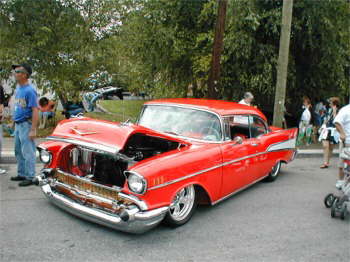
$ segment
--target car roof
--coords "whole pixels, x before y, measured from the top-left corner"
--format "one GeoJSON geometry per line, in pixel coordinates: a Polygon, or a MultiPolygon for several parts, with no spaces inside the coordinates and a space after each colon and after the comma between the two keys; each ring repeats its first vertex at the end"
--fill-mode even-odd
{"type": "Polygon", "coordinates": [[[146,102],[145,105],[160,104],[165,104],[185,106],[201,109],[214,112],[222,116],[226,116],[236,114],[243,114],[256,115],[267,121],[265,115],[258,109],[254,107],[240,104],[233,102],[221,100],[200,99],[190,98],[172,98],[170,99],[159,99],[146,102]]]}

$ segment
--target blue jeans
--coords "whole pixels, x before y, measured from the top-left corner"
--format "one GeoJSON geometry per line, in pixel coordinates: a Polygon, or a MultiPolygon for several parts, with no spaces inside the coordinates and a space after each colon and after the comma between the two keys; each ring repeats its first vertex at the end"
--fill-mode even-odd
{"type": "Polygon", "coordinates": [[[34,140],[29,138],[29,134],[32,124],[28,121],[23,121],[25,122],[15,124],[15,154],[18,164],[17,169],[17,173],[19,177],[24,177],[28,180],[32,180],[34,178],[35,174],[36,154],[36,150],[34,140]]]}

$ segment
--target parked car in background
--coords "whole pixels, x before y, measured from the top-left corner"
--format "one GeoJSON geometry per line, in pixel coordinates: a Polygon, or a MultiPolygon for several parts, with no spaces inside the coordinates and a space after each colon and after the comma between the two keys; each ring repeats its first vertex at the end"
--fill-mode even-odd
{"type": "Polygon", "coordinates": [[[162,221],[172,227],[180,226],[189,221],[199,203],[214,205],[260,180],[275,181],[281,169],[281,164],[291,162],[297,153],[295,148],[297,128],[284,130],[268,126],[264,115],[256,108],[231,102],[212,100],[188,99],[165,99],[146,102],[136,123],[115,123],[87,118],[71,119],[60,122],[48,140],[38,146],[41,160],[46,166],[37,177],[37,182],[48,199],[58,206],[79,217],[126,232],[141,233],[153,228],[162,221]]]}

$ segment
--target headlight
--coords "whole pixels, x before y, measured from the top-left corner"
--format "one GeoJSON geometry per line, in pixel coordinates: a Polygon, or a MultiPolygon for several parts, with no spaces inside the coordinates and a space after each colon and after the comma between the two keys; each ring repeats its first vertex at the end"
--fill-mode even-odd
{"type": "Polygon", "coordinates": [[[41,162],[44,162],[42,163],[47,164],[51,162],[52,157],[51,153],[46,150],[40,150],[40,158],[41,162]]]}
{"type": "Polygon", "coordinates": [[[140,175],[136,173],[130,172],[126,172],[129,173],[128,180],[128,185],[130,190],[135,193],[140,194],[144,194],[146,190],[147,186],[147,183],[145,179],[140,175]]]}

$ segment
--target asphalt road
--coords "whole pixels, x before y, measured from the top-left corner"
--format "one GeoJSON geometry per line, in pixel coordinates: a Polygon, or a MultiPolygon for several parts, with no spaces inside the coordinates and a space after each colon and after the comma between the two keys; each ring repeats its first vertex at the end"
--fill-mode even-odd
{"type": "Polygon", "coordinates": [[[200,207],[190,222],[176,229],[170,229],[164,226],[160,226],[142,235],[132,235],[112,230],[77,218],[50,204],[44,197],[38,187],[19,188],[16,182],[9,181],[9,177],[15,173],[15,165],[8,166],[9,174],[0,176],[1,191],[0,206],[0,248],[0,261],[182,261],[328,261],[350,261],[350,219],[344,220],[330,218],[330,210],[324,207],[323,199],[326,194],[335,191],[336,167],[325,170],[319,170],[320,158],[296,159],[289,166],[284,166],[281,175],[278,180],[272,183],[259,183],[213,207],[200,207]]]}

